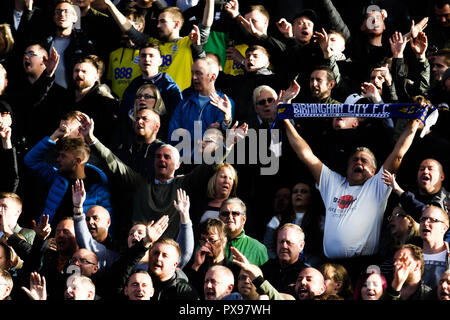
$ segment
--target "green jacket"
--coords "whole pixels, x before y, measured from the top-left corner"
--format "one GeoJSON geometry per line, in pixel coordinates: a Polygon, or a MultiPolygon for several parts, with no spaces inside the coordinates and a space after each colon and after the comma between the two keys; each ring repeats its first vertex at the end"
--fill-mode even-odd
{"type": "Polygon", "coordinates": [[[248,260],[252,264],[259,266],[263,265],[268,259],[267,247],[263,244],[257,240],[251,237],[246,235],[244,229],[240,235],[228,242],[226,249],[226,256],[232,261],[232,257],[230,247],[232,246],[239,250],[248,260]]]}

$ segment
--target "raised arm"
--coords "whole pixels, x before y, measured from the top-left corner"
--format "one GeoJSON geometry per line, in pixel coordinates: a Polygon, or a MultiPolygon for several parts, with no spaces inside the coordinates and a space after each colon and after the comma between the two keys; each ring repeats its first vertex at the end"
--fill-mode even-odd
{"type": "Polygon", "coordinates": [[[113,18],[119,26],[122,31],[125,32],[131,29],[132,28],[132,24],[131,23],[119,10],[113,3],[111,0],[103,0],[106,5],[113,18]]]}
{"type": "Polygon", "coordinates": [[[410,147],[412,143],[418,128],[420,124],[420,119],[414,119],[409,121],[396,143],[393,150],[383,164],[383,168],[387,170],[391,173],[397,173],[401,163],[406,153],[410,147]]]}
{"type": "Polygon", "coordinates": [[[230,247],[233,257],[233,262],[237,265],[243,270],[247,272],[252,282],[255,286],[259,294],[264,294],[268,295],[270,300],[285,300],[283,296],[266,280],[264,278],[261,269],[257,266],[249,263],[248,259],[237,249],[234,247],[230,247]]]}
{"type": "Polygon", "coordinates": [[[192,256],[194,249],[194,240],[193,227],[192,222],[189,215],[190,202],[189,197],[184,190],[178,188],[177,193],[177,201],[174,200],[174,207],[178,212],[180,216],[180,229],[179,234],[176,241],[179,244],[181,253],[179,262],[178,267],[182,269],[190,260],[192,256]]]}
{"type": "Polygon", "coordinates": [[[323,164],[321,160],[314,154],[312,150],[308,144],[298,133],[292,124],[288,119],[284,120],[287,135],[290,144],[300,160],[307,166],[316,182],[319,183],[323,164]]]}
{"type": "Polygon", "coordinates": [[[205,3],[204,11],[203,12],[202,25],[205,27],[211,27],[213,23],[214,19],[214,5],[215,1],[213,0],[206,0],[205,3]]]}
{"type": "Polygon", "coordinates": [[[86,141],[105,163],[108,168],[115,177],[119,179],[123,186],[134,190],[144,179],[141,175],[125,164],[116,156],[94,136],[94,120],[85,114],[82,114],[76,117],[81,124],[80,128],[80,132],[86,141]]]}

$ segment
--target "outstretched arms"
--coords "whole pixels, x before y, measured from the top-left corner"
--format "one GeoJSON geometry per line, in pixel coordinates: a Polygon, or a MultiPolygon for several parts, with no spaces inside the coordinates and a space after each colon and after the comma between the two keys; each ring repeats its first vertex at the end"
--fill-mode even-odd
{"type": "Polygon", "coordinates": [[[383,165],[383,168],[394,174],[397,173],[404,156],[410,147],[412,143],[415,136],[417,130],[420,124],[420,119],[414,119],[409,121],[394,147],[393,151],[391,153],[385,161],[383,165]]]}

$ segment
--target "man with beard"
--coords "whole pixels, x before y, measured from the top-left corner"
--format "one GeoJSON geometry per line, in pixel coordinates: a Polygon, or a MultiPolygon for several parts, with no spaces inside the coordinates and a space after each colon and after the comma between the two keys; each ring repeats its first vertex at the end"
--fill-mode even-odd
{"type": "Polygon", "coordinates": [[[62,123],[50,137],[45,137],[26,154],[24,161],[25,165],[34,173],[38,176],[49,186],[49,190],[43,213],[49,215],[52,228],[56,225],[62,217],[73,216],[73,209],[71,189],[77,179],[82,179],[86,190],[86,200],[83,204],[82,209],[86,212],[92,205],[100,205],[111,212],[110,197],[107,178],[104,172],[92,165],[87,163],[90,155],[90,147],[80,138],[66,138],[69,133],[69,129],[67,125],[62,123]],[[46,162],[46,155],[56,146],[60,154],[57,159],[58,165],[58,169],[46,162]]]}
{"type": "Polygon", "coordinates": [[[133,79],[124,92],[119,112],[119,118],[128,117],[128,112],[134,108],[136,92],[143,84],[154,84],[160,92],[169,118],[169,120],[175,108],[182,99],[182,94],[180,88],[170,75],[164,72],[160,72],[159,68],[163,63],[164,58],[161,54],[159,45],[150,43],[142,47],[139,51],[138,64],[142,74],[133,79]]]}
{"type": "Polygon", "coordinates": [[[312,300],[316,297],[320,296],[326,292],[326,284],[323,276],[321,272],[316,269],[311,267],[307,267],[300,271],[295,285],[296,300],[312,300]]]}
{"type": "Polygon", "coordinates": [[[94,284],[90,278],[86,276],[80,275],[72,275],[68,280],[64,294],[64,300],[95,300],[96,296],[96,289],[94,284]]]}
{"type": "Polygon", "coordinates": [[[289,142],[299,158],[308,168],[316,182],[325,205],[326,214],[324,232],[324,253],[327,258],[332,259],[346,268],[351,276],[356,276],[368,265],[377,263],[378,247],[383,216],[391,189],[384,184],[382,178],[383,169],[397,172],[403,158],[410,147],[420,123],[418,119],[410,120],[398,140],[392,152],[387,158],[376,175],[377,166],[375,156],[368,148],[360,147],[350,156],[345,177],[329,169],[313,152],[310,146],[298,133],[289,120],[284,121],[287,131],[289,142]]]}
{"type": "Polygon", "coordinates": [[[136,114],[134,121],[134,130],[135,136],[133,144],[122,149],[117,152],[118,157],[133,169],[145,176],[153,178],[155,175],[154,163],[156,150],[164,144],[164,142],[156,138],[160,127],[160,116],[154,111],[150,109],[141,109],[136,114]]]}
{"type": "Polygon", "coordinates": [[[118,99],[112,96],[109,86],[100,83],[100,79],[103,68],[103,62],[94,55],[90,55],[78,60],[73,69],[73,90],[71,91],[72,101],[68,103],[68,110],[78,110],[87,114],[95,120],[99,137],[108,145],[111,140],[111,134],[116,126],[117,112],[119,104],[118,99]]]}
{"type": "Polygon", "coordinates": [[[74,8],[71,0],[58,0],[55,5],[52,20],[51,30],[50,34],[43,32],[41,28],[37,28],[29,37],[35,42],[42,42],[46,48],[54,48],[60,56],[60,62],[57,67],[55,73],[55,82],[64,88],[68,88],[70,83],[71,75],[76,59],[83,56],[96,53],[93,43],[87,37],[85,33],[81,30],[75,29],[74,26],[78,18],[76,10],[74,8]]]}

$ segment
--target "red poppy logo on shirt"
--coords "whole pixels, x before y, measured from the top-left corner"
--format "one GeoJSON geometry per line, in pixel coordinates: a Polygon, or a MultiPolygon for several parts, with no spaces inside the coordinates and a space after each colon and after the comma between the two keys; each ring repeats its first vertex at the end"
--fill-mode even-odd
{"type": "Polygon", "coordinates": [[[345,209],[349,207],[354,200],[353,196],[351,195],[343,195],[345,196],[341,196],[338,202],[338,205],[340,209],[345,209]]]}

